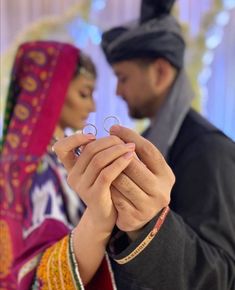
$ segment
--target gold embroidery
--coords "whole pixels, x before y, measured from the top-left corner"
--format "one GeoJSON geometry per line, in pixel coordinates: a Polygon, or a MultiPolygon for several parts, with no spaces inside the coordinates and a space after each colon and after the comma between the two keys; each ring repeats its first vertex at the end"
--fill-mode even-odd
{"type": "Polygon", "coordinates": [[[30,113],[29,109],[25,106],[21,104],[17,104],[15,108],[15,111],[16,117],[22,121],[22,120],[26,120],[29,117],[30,113]]]}
{"type": "Polygon", "coordinates": [[[60,289],[73,290],[78,289],[74,282],[72,272],[70,268],[69,251],[68,249],[69,245],[69,239],[67,235],[66,237],[51,247],[47,249],[43,255],[37,270],[37,278],[40,282],[41,286],[40,290],[46,290],[50,289],[53,290],[60,289]]]}
{"type": "Polygon", "coordinates": [[[0,274],[0,278],[3,278],[7,276],[10,272],[10,268],[12,264],[13,261],[12,244],[10,233],[8,225],[4,220],[0,220],[0,234],[1,232],[0,239],[0,247],[1,251],[0,260],[1,269],[0,274]]]}
{"type": "Polygon", "coordinates": [[[28,57],[32,59],[33,61],[39,65],[44,65],[46,62],[46,56],[43,52],[37,51],[32,51],[28,53],[28,57]]]}
{"type": "Polygon", "coordinates": [[[19,138],[16,134],[10,133],[9,133],[7,137],[7,140],[12,148],[15,148],[13,149],[17,148],[20,142],[19,138]]]}
{"type": "Polygon", "coordinates": [[[53,47],[49,47],[47,50],[47,51],[49,55],[53,55],[55,52],[55,48],[53,47]]]}
{"type": "Polygon", "coordinates": [[[12,184],[14,187],[18,187],[19,185],[19,180],[17,179],[12,179],[12,184]]]}
{"type": "Polygon", "coordinates": [[[16,204],[15,208],[16,210],[16,212],[21,213],[23,212],[23,208],[21,204],[16,204]]]}
{"type": "Polygon", "coordinates": [[[38,104],[38,99],[36,98],[35,97],[32,101],[32,105],[35,106],[39,105],[38,104]]]}
{"type": "Polygon", "coordinates": [[[29,76],[26,77],[21,80],[21,84],[23,88],[27,91],[32,92],[36,90],[37,88],[37,83],[34,78],[33,78],[29,76]]]}
{"type": "Polygon", "coordinates": [[[48,75],[46,71],[42,71],[44,72],[41,72],[40,76],[41,80],[44,80],[42,81],[46,80],[48,75]]]}

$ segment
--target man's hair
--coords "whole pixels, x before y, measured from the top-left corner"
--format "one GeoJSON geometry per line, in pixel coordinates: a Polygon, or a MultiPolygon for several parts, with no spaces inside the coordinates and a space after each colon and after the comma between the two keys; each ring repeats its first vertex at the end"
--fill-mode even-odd
{"type": "Polygon", "coordinates": [[[145,68],[149,66],[151,64],[157,59],[155,58],[151,58],[146,57],[142,58],[136,58],[132,60],[134,62],[140,66],[140,67],[145,68]]]}

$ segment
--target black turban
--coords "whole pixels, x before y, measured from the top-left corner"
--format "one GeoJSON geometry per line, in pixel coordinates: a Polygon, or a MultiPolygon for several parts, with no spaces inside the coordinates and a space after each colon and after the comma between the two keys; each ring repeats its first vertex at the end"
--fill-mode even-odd
{"type": "Polygon", "coordinates": [[[116,62],[138,58],[155,58],[162,57],[166,59],[177,68],[182,68],[183,64],[185,44],[179,24],[176,20],[170,13],[174,0],[142,0],[140,20],[139,20],[138,24],[130,26],[121,26],[113,28],[103,33],[102,38],[102,48],[109,63],[111,64],[116,62]]]}

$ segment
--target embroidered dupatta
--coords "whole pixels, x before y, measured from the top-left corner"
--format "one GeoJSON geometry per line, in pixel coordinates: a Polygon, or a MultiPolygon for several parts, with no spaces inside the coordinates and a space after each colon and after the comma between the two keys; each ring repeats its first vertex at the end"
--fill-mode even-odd
{"type": "MultiPolygon", "coordinates": [[[[35,275],[35,269],[44,251],[55,243],[54,248],[61,243],[61,239],[69,234],[69,229],[63,224],[50,222],[39,227],[25,240],[23,236],[23,228],[27,228],[31,221],[33,208],[30,203],[29,193],[40,159],[46,151],[52,137],[62,109],[68,86],[74,74],[79,59],[79,50],[71,45],[56,42],[36,41],[21,45],[17,52],[13,68],[5,115],[3,138],[1,146],[0,167],[0,246],[1,250],[0,263],[0,288],[9,290],[18,289],[30,289],[35,275]]],[[[106,269],[103,276],[107,276],[106,269]]],[[[39,284],[38,289],[49,289],[41,288],[39,284]]]]}

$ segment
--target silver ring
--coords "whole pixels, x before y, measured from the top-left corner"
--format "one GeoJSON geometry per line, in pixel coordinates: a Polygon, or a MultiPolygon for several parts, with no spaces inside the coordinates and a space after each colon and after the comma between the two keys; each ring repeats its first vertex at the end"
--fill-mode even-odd
{"type": "Polygon", "coordinates": [[[106,132],[109,133],[110,129],[113,125],[120,125],[120,123],[119,119],[115,116],[111,115],[111,116],[106,117],[103,122],[103,127],[106,132]]]}
{"type": "Polygon", "coordinates": [[[91,134],[95,136],[97,135],[97,130],[96,126],[90,123],[89,123],[87,124],[86,124],[82,130],[82,133],[85,134],[91,134]]]}

